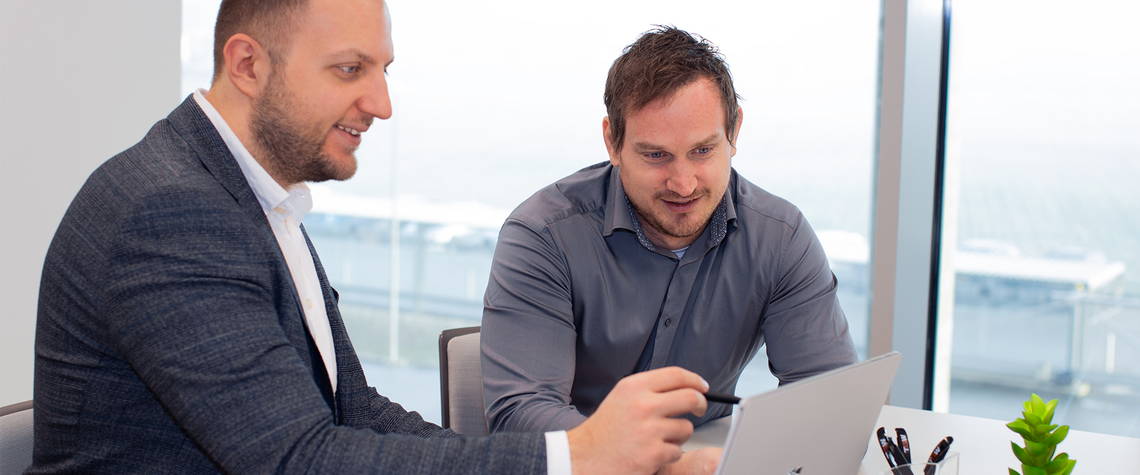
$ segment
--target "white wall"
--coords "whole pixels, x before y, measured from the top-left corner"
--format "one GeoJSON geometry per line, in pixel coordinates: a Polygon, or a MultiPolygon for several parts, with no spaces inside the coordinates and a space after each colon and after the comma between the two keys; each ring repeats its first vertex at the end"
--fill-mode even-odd
{"type": "Polygon", "coordinates": [[[164,117],[179,103],[181,6],[180,0],[0,0],[0,406],[32,398],[35,315],[40,273],[46,250],[64,211],[88,175],[105,160],[140,140],[154,122],[164,117]]]}

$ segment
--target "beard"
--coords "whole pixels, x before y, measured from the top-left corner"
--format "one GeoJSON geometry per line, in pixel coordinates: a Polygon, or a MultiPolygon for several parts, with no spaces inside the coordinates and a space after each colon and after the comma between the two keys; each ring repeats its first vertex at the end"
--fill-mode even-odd
{"type": "MultiPolygon", "coordinates": [[[[251,131],[267,171],[280,183],[288,185],[303,182],[321,182],[329,180],[346,180],[354,175],[357,167],[354,155],[346,164],[338,166],[331,156],[323,152],[329,130],[316,122],[304,122],[303,113],[298,112],[293,95],[285,86],[282,76],[276,70],[271,73],[264,93],[253,103],[250,121],[251,131]]],[[[350,156],[354,153],[352,149],[346,151],[350,156]]]]}
{"type": "MultiPolygon", "coordinates": [[[[710,221],[716,207],[709,208],[707,214],[680,221],[670,220],[665,216],[665,212],[658,213],[651,207],[640,206],[635,200],[631,199],[629,201],[643,224],[666,236],[682,239],[691,237],[702,232],[710,221]]],[[[655,201],[663,199],[677,200],[676,195],[659,193],[652,199],[655,201]]],[[[700,194],[695,195],[707,198],[712,195],[707,188],[700,194]]]]}

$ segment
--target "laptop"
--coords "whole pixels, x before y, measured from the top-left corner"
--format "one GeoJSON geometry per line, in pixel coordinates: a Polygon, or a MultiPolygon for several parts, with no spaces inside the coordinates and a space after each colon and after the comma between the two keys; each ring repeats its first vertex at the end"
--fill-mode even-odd
{"type": "MultiPolygon", "coordinates": [[[[824,373],[742,400],[732,416],[723,445],[724,449],[716,475],[852,475],[858,472],[883,404],[886,400],[901,358],[897,351],[824,373]]],[[[708,429],[703,427],[685,447],[686,451],[714,444],[722,430],[715,426],[708,429]]],[[[724,419],[708,423],[725,425],[724,419]]]]}

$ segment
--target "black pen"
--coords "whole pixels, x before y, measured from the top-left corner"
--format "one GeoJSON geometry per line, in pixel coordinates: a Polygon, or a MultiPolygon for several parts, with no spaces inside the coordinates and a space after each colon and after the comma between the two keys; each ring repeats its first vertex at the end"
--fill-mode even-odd
{"type": "Polygon", "coordinates": [[[710,402],[715,402],[727,404],[740,404],[741,398],[731,395],[713,392],[710,392],[705,393],[706,400],[710,402]]]}
{"type": "Polygon", "coordinates": [[[932,475],[936,469],[930,464],[936,464],[944,459],[950,445],[953,441],[953,437],[949,436],[944,439],[935,447],[927,461],[927,465],[924,469],[924,475],[932,475]]]}
{"type": "Polygon", "coordinates": [[[888,448],[891,452],[894,458],[898,462],[898,466],[894,468],[894,473],[898,475],[914,475],[913,471],[910,468],[910,466],[901,450],[890,437],[887,437],[888,448]]]}
{"type": "Polygon", "coordinates": [[[898,446],[901,450],[907,464],[912,463],[909,441],[906,431],[902,428],[896,428],[896,431],[898,446]]]}
{"type": "Polygon", "coordinates": [[[890,468],[894,469],[897,465],[889,447],[890,445],[889,439],[886,435],[884,427],[880,427],[877,432],[877,439],[890,468]]]}

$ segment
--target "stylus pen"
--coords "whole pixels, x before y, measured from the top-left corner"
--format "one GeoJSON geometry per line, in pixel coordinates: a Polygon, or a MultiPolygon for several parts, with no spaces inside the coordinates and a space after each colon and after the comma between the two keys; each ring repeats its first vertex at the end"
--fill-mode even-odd
{"type": "Polygon", "coordinates": [[[905,458],[905,462],[908,464],[912,463],[909,441],[906,431],[902,428],[896,428],[897,444],[905,458]]]}
{"type": "Polygon", "coordinates": [[[885,432],[885,428],[880,427],[877,432],[877,439],[890,468],[896,468],[897,464],[889,448],[890,444],[885,432]]]}
{"type": "Polygon", "coordinates": [[[713,392],[704,393],[706,398],[709,402],[715,402],[727,404],[740,404],[741,398],[731,395],[713,392]]]}
{"type": "Polygon", "coordinates": [[[895,474],[900,475],[914,475],[913,471],[911,470],[907,461],[901,450],[890,437],[887,437],[888,448],[896,462],[898,466],[893,469],[895,474]]]}
{"type": "Polygon", "coordinates": [[[945,457],[949,447],[954,438],[949,436],[944,439],[935,447],[927,461],[927,465],[924,469],[924,475],[932,475],[936,469],[931,465],[941,462],[945,457]]]}

